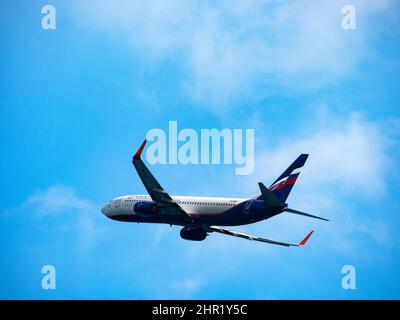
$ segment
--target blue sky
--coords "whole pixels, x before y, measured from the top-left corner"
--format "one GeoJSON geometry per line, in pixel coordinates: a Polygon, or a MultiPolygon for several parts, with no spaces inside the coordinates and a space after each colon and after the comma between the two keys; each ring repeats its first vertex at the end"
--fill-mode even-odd
{"type": "Polygon", "coordinates": [[[150,6],[147,1],[52,1],[57,13],[57,29],[45,31],[41,27],[41,1],[2,1],[0,65],[1,160],[0,235],[2,244],[0,298],[34,299],[99,298],[111,299],[190,298],[227,299],[358,299],[399,298],[400,238],[399,172],[400,91],[399,62],[400,9],[396,1],[235,1],[156,1],[150,6]],[[101,205],[117,195],[145,192],[129,160],[149,130],[155,128],[167,129],[170,120],[177,120],[179,128],[255,129],[255,170],[250,176],[236,176],[232,165],[154,165],[149,167],[170,194],[250,197],[258,193],[257,181],[271,183],[299,153],[310,153],[310,158],[288,200],[291,207],[329,217],[332,221],[327,223],[284,214],[270,220],[236,229],[269,238],[285,241],[298,241],[310,230],[316,230],[307,247],[286,249],[214,234],[203,242],[195,243],[180,239],[178,227],[123,223],[107,220],[100,212],[101,205]],[[41,267],[47,264],[55,265],[57,273],[57,290],[43,290],[41,286],[41,267]],[[356,267],[357,290],[342,290],[341,267],[349,264],[356,267]],[[357,30],[343,30],[341,7],[350,3],[356,8],[357,30]]]}

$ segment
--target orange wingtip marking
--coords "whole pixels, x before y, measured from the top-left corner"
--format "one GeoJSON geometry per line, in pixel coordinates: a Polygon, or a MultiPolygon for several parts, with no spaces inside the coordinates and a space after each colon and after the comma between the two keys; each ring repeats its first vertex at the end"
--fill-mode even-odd
{"type": "Polygon", "coordinates": [[[309,238],[310,238],[314,231],[311,231],[299,244],[299,246],[304,246],[307,242],[309,238]]]}
{"type": "Polygon", "coordinates": [[[144,140],[144,141],[137,151],[133,158],[134,159],[140,159],[141,154],[144,148],[147,141],[147,139],[144,140]]]}

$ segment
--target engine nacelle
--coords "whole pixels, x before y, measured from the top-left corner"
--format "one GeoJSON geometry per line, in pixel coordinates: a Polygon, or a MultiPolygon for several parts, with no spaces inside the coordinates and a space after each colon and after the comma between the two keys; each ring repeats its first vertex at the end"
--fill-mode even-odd
{"type": "Polygon", "coordinates": [[[141,216],[149,216],[154,215],[159,213],[159,210],[158,210],[156,205],[155,202],[147,201],[141,201],[143,202],[138,202],[134,205],[133,209],[135,213],[141,216]]]}
{"type": "Polygon", "coordinates": [[[186,240],[200,241],[204,240],[207,236],[207,232],[204,229],[196,227],[185,227],[181,229],[180,234],[181,238],[185,239],[186,240]]]}

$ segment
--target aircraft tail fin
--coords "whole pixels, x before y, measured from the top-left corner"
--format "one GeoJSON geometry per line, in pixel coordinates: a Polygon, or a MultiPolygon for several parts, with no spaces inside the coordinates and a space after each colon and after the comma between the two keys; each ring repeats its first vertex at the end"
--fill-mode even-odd
{"type": "Polygon", "coordinates": [[[269,189],[272,193],[281,203],[285,203],[287,198],[289,195],[300,173],[301,168],[303,167],[308,157],[308,154],[301,154],[278,178],[273,182],[269,189]]]}

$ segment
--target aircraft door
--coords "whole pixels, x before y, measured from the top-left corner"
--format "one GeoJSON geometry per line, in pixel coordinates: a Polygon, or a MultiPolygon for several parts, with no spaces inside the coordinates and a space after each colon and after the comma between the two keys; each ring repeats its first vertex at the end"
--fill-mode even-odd
{"type": "Polygon", "coordinates": [[[121,200],[116,200],[114,204],[115,207],[120,207],[121,200]]]}

